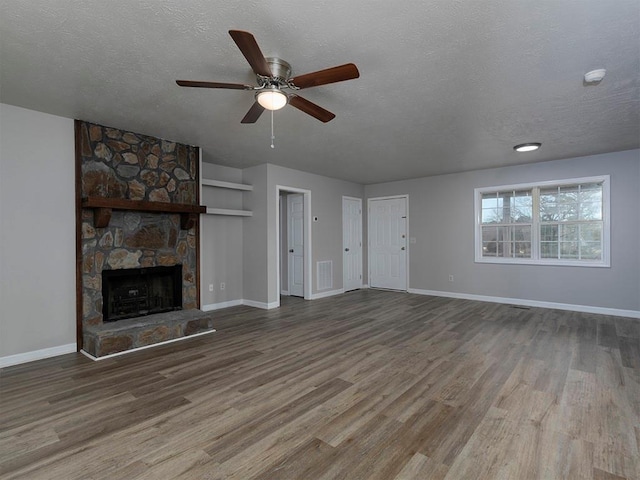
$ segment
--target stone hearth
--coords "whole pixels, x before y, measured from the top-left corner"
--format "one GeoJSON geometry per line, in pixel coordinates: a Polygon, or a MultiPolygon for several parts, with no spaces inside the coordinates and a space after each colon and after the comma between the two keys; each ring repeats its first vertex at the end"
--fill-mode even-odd
{"type": "Polygon", "coordinates": [[[106,323],[87,327],[83,329],[83,350],[95,357],[99,357],[154,344],[212,330],[213,326],[213,320],[211,316],[196,309],[163,313],[106,323]]]}

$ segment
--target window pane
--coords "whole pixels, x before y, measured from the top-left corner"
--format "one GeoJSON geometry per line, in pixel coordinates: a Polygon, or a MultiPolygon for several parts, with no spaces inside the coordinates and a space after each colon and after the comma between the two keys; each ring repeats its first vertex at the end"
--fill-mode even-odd
{"type": "Polygon", "coordinates": [[[496,230],[498,233],[498,237],[497,237],[499,242],[504,242],[505,240],[509,240],[512,238],[509,234],[509,227],[497,227],[496,230]]]}
{"type": "Polygon", "coordinates": [[[497,243],[496,245],[497,234],[496,227],[482,227],[482,241],[483,239],[482,248],[482,252],[483,256],[491,256],[495,257],[497,253],[497,243]]]}
{"type": "Polygon", "coordinates": [[[540,207],[540,221],[545,222],[555,222],[560,220],[557,207],[555,204],[548,204],[540,207]]]}
{"type": "Polygon", "coordinates": [[[602,207],[601,203],[591,202],[580,203],[580,219],[585,220],[602,220],[602,207]]]}
{"type": "Polygon", "coordinates": [[[495,241],[497,237],[496,228],[498,227],[488,226],[483,226],[482,229],[482,236],[483,242],[494,241],[495,241]]]}
{"type": "Polygon", "coordinates": [[[540,200],[541,204],[546,203],[554,204],[558,203],[558,187],[546,187],[540,189],[540,200]]]}
{"type": "Polygon", "coordinates": [[[496,242],[483,242],[483,248],[482,253],[483,257],[496,257],[497,246],[496,242]]]}
{"type": "Polygon", "coordinates": [[[540,228],[540,239],[543,241],[558,241],[558,225],[542,225],[540,228]]]}
{"type": "Polygon", "coordinates": [[[558,242],[541,242],[541,258],[558,258],[558,242]]]}
{"type": "Polygon", "coordinates": [[[557,211],[557,188],[546,188],[540,190],[539,206],[540,212],[540,220],[544,222],[551,221],[558,221],[559,219],[557,211]]]}
{"type": "Polygon", "coordinates": [[[565,225],[560,223],[559,228],[560,235],[559,238],[561,242],[577,242],[579,238],[579,226],[575,224],[565,225]]]}
{"type": "Polygon", "coordinates": [[[567,221],[578,220],[579,216],[579,204],[575,203],[569,204],[559,204],[557,210],[557,217],[559,221],[567,221]]]}
{"type": "Polygon", "coordinates": [[[575,259],[579,258],[578,242],[562,242],[562,240],[559,244],[560,258],[565,259],[575,259]]]}
{"type": "Polygon", "coordinates": [[[573,186],[569,187],[561,187],[558,197],[557,210],[557,216],[559,221],[577,220],[579,216],[578,189],[578,186],[573,186]]]}
{"type": "Polygon", "coordinates": [[[602,251],[600,243],[591,242],[581,243],[580,256],[581,259],[590,260],[601,260],[602,256],[602,251]]]}
{"type": "Polygon", "coordinates": [[[530,223],[532,220],[532,200],[531,191],[516,191],[511,199],[510,206],[511,222],[516,223],[530,223]]]}
{"type": "Polygon", "coordinates": [[[514,256],[520,258],[531,258],[531,242],[515,242],[514,256]]]}
{"type": "Polygon", "coordinates": [[[495,193],[487,193],[482,195],[482,209],[495,209],[498,207],[497,198],[497,194],[495,193]]]}
{"type": "Polygon", "coordinates": [[[514,240],[519,241],[531,241],[531,225],[523,226],[518,225],[511,228],[513,229],[512,235],[514,240]]]}
{"type": "Polygon", "coordinates": [[[485,224],[497,223],[501,223],[502,218],[501,213],[496,209],[486,209],[482,208],[482,223],[485,224]]]}
{"type": "Polygon", "coordinates": [[[572,185],[568,186],[563,186],[559,187],[558,194],[558,203],[577,203],[578,201],[579,185],[572,185]]]}
{"type": "Polygon", "coordinates": [[[499,195],[498,204],[498,210],[500,218],[502,223],[511,223],[511,208],[512,192],[501,192],[497,194],[499,195]]]}
{"type": "Polygon", "coordinates": [[[602,223],[589,223],[581,225],[580,232],[580,240],[583,242],[595,242],[600,243],[602,236],[602,223]]]}
{"type": "Polygon", "coordinates": [[[580,202],[593,202],[602,203],[602,184],[584,184],[580,186],[580,202]]]}

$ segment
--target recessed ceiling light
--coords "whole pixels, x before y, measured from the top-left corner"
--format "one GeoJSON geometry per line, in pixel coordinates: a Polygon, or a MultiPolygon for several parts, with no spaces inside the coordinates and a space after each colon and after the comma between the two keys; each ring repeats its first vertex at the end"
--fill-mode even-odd
{"type": "Polygon", "coordinates": [[[513,147],[514,150],[518,152],[527,152],[534,151],[540,148],[541,144],[541,143],[536,142],[532,142],[530,143],[526,143],[517,145],[513,147]]]}
{"type": "Polygon", "coordinates": [[[584,82],[587,83],[598,83],[602,81],[606,74],[606,69],[596,69],[585,73],[584,78],[584,82]]]}

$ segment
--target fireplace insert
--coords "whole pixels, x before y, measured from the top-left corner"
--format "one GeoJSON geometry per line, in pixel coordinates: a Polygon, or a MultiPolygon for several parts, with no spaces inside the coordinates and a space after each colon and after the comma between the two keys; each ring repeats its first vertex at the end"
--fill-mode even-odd
{"type": "Polygon", "coordinates": [[[103,318],[103,322],[108,322],[158,313],[182,309],[182,265],[130,269],[110,270],[102,270],[103,318]]]}

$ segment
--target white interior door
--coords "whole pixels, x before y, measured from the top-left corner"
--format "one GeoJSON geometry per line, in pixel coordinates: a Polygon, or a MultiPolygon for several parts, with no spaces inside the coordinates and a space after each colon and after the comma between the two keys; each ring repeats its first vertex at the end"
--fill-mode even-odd
{"type": "Polygon", "coordinates": [[[362,284],[362,212],[361,208],[363,200],[354,198],[343,197],[343,287],[345,291],[353,290],[361,288],[362,284]]]}
{"type": "Polygon", "coordinates": [[[369,283],[371,287],[401,290],[407,290],[407,201],[406,197],[394,197],[396,198],[369,199],[368,225],[369,251],[369,283]]]}
{"type": "Polygon", "coordinates": [[[288,286],[289,295],[304,297],[304,194],[288,194],[287,199],[288,251],[288,286]]]}

